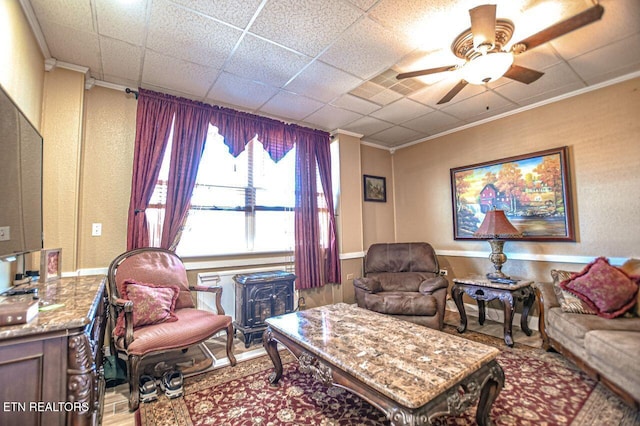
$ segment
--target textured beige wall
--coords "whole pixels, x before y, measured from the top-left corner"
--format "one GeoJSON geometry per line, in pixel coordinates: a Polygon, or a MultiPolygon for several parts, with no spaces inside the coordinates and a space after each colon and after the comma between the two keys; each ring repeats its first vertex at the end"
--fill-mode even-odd
{"type": "Polygon", "coordinates": [[[363,250],[362,241],[362,198],[361,177],[360,139],[350,135],[338,134],[340,169],[340,191],[338,205],[338,225],[340,253],[359,252],[363,250]]]}
{"type": "Polygon", "coordinates": [[[367,250],[370,245],[376,243],[395,242],[394,205],[393,176],[392,159],[391,153],[387,150],[361,145],[362,174],[385,177],[387,188],[387,203],[375,202],[368,202],[362,201],[363,243],[364,250],[367,250]]]}
{"type": "Polygon", "coordinates": [[[123,92],[97,86],[85,92],[84,113],[84,132],[81,165],[81,176],[78,253],[78,269],[104,268],[119,254],[126,250],[127,213],[129,205],[137,102],[133,96],[127,96],[123,92]],[[102,236],[91,236],[91,227],[93,223],[102,223],[102,236]]]}
{"type": "Polygon", "coordinates": [[[22,11],[18,0],[0,0],[0,83],[36,128],[41,129],[42,96],[43,92],[44,68],[44,60],[36,40],[22,11]]]}
{"type": "MultiPolygon", "coordinates": [[[[570,178],[573,190],[577,242],[507,242],[505,253],[524,253],[550,255],[629,257],[640,255],[639,189],[640,185],[640,119],[640,79],[634,79],[560,101],[396,151],[394,161],[397,241],[422,240],[432,243],[437,250],[482,251],[489,253],[487,242],[455,241],[453,235],[450,169],[458,167],[566,145],[569,146],[570,178]]],[[[551,267],[563,267],[578,271],[583,265],[509,260],[504,268],[505,272],[540,280],[548,280],[551,267]]],[[[457,257],[448,259],[441,257],[441,263],[451,265],[453,276],[465,275],[470,272],[485,272],[492,268],[487,259],[457,257]]]]}
{"type": "MultiPolygon", "coordinates": [[[[74,272],[78,269],[77,252],[79,209],[80,163],[82,132],[82,117],[84,93],[84,74],[57,68],[45,74],[45,81],[43,102],[42,135],[44,139],[43,148],[43,214],[44,244],[45,248],[62,248],[62,272],[74,272]]],[[[94,197],[99,198],[101,194],[94,194],[94,197]]]]}

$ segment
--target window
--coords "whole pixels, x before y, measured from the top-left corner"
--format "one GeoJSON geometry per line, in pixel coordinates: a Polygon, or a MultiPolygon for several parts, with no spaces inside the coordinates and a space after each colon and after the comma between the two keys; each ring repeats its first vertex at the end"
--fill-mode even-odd
{"type": "MultiPolygon", "coordinates": [[[[211,125],[199,168],[195,187],[192,195],[190,211],[176,252],[182,256],[195,256],[270,251],[293,251],[294,243],[295,172],[295,148],[277,163],[272,160],[257,139],[252,140],[237,158],[233,157],[215,127],[211,125]]],[[[147,214],[149,222],[151,245],[160,241],[159,229],[162,225],[171,149],[168,145],[158,181],[147,214]]]]}

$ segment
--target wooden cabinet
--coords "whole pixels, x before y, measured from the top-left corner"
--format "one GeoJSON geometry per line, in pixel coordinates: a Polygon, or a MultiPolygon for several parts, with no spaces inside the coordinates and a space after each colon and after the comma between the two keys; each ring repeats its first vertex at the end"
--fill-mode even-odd
{"type": "Polygon", "coordinates": [[[246,348],[248,348],[254,339],[261,338],[266,326],[265,320],[270,317],[292,312],[293,308],[294,286],[295,275],[284,271],[271,271],[250,274],[234,275],[236,300],[234,330],[240,330],[243,334],[246,348]]]}
{"type": "Polygon", "coordinates": [[[103,344],[106,315],[105,302],[105,277],[75,277],[65,278],[41,285],[39,292],[43,307],[54,307],[48,311],[41,311],[37,317],[27,324],[0,327],[0,374],[2,385],[0,389],[0,425],[98,425],[101,421],[105,384],[103,369],[103,344]]]}

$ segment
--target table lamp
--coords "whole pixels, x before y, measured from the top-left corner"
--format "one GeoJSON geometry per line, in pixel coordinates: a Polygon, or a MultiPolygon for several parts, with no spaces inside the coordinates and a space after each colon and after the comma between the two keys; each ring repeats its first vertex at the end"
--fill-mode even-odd
{"type": "Polygon", "coordinates": [[[481,225],[473,235],[476,237],[488,240],[492,250],[489,259],[494,265],[495,271],[486,274],[487,278],[492,279],[509,279],[509,276],[505,275],[501,270],[502,266],[507,260],[507,256],[503,252],[504,238],[520,238],[524,235],[512,225],[507,218],[503,210],[498,210],[494,208],[487,212],[481,225]]]}

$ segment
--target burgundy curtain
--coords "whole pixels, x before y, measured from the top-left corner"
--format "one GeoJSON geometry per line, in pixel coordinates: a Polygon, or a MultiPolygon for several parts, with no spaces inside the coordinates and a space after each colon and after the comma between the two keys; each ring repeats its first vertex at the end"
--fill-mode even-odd
{"type": "Polygon", "coordinates": [[[175,249],[190,206],[190,201],[208,130],[209,124],[217,126],[232,154],[236,157],[256,135],[272,159],[277,162],[296,145],[296,153],[295,262],[298,288],[320,287],[327,282],[340,283],[340,274],[330,169],[330,143],[328,133],[310,129],[250,114],[139,89],[131,200],[129,210],[127,246],[131,249],[150,245],[145,213],[156,184],[173,118],[175,114],[174,135],[168,183],[165,219],[163,225],[161,247],[175,249]],[[317,181],[319,175],[326,205],[328,221],[320,221],[317,181]]]}
{"type": "Polygon", "coordinates": [[[210,109],[199,103],[182,100],[177,106],[174,128],[174,132],[167,188],[167,193],[165,217],[162,232],[161,247],[172,250],[177,246],[181,233],[182,228],[188,214],[192,194],[195,184],[199,165],[206,141],[211,114],[210,109]]]}
{"type": "Polygon", "coordinates": [[[340,266],[337,242],[330,169],[330,147],[329,135],[323,132],[310,132],[302,130],[297,131],[298,138],[296,142],[296,202],[294,222],[295,226],[295,270],[298,277],[296,281],[296,288],[301,289],[320,287],[327,282],[340,283],[340,266]],[[319,172],[323,192],[327,209],[328,221],[321,221],[318,206],[318,197],[317,178],[319,172]],[[326,246],[322,247],[322,233],[326,233],[326,246]]]}
{"type": "Polygon", "coordinates": [[[229,147],[229,151],[235,158],[244,151],[246,144],[257,135],[264,148],[275,162],[279,161],[294,147],[296,139],[296,126],[289,125],[279,121],[221,107],[213,107],[211,124],[218,127],[218,133],[224,137],[224,143],[229,147]]]}
{"type": "Polygon", "coordinates": [[[135,141],[131,192],[128,216],[127,250],[149,246],[148,226],[145,213],[154,190],[162,162],[162,160],[167,143],[175,108],[172,97],[144,90],[139,88],[136,121],[136,136],[135,141]]]}

